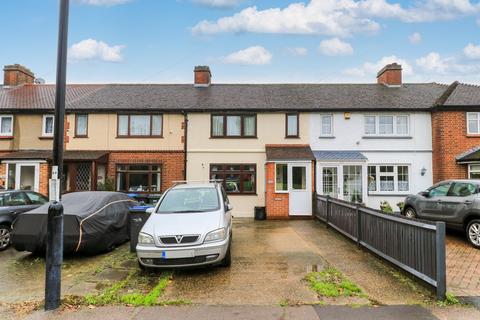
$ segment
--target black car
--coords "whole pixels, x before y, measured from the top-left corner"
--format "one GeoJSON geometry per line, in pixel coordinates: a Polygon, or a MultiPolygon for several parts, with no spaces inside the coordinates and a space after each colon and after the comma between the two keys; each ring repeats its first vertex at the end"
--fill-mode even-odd
{"type": "Polygon", "coordinates": [[[10,245],[11,227],[13,222],[19,214],[35,209],[47,202],[48,202],[48,198],[41,194],[31,191],[0,191],[0,251],[5,250],[10,245]]]}

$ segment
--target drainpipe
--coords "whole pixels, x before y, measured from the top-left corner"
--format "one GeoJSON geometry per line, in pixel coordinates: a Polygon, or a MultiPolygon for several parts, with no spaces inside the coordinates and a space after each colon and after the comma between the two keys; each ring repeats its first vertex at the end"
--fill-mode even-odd
{"type": "Polygon", "coordinates": [[[187,160],[188,144],[188,113],[185,111],[183,111],[184,117],[184,180],[187,180],[187,166],[188,158],[187,160]]]}

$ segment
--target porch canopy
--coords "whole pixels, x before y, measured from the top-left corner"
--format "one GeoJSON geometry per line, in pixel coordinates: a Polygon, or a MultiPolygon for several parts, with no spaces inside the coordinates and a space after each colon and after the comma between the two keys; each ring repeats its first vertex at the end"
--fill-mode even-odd
{"type": "Polygon", "coordinates": [[[457,156],[456,157],[456,162],[460,164],[470,163],[475,162],[480,162],[480,145],[476,147],[471,149],[457,156]]]}
{"type": "MultiPolygon", "coordinates": [[[[52,160],[52,151],[46,150],[30,150],[26,151],[17,151],[1,155],[0,156],[0,160],[45,160],[49,161],[52,160]]],[[[108,155],[108,152],[102,151],[73,151],[69,150],[64,152],[64,161],[96,161],[101,160],[108,155]]]]}
{"type": "Polygon", "coordinates": [[[338,162],[364,162],[368,160],[368,158],[358,151],[313,151],[314,155],[317,161],[322,162],[322,161],[331,162],[333,161],[338,162]]]}
{"type": "Polygon", "coordinates": [[[315,160],[314,155],[309,145],[266,145],[266,153],[267,161],[299,161],[303,160],[308,161],[315,160]]]}

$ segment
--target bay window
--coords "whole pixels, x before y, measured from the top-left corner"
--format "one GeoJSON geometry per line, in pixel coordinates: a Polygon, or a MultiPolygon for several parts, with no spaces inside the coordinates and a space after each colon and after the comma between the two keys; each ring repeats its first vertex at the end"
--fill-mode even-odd
{"type": "Polygon", "coordinates": [[[212,164],[210,167],[210,179],[223,181],[224,188],[228,194],[256,194],[256,164],[212,164]]]}
{"type": "Polygon", "coordinates": [[[378,192],[382,193],[409,192],[410,188],[409,181],[409,165],[369,165],[368,168],[368,187],[369,193],[373,193],[378,192]]]}
{"type": "Polygon", "coordinates": [[[118,124],[117,133],[119,137],[162,137],[163,131],[163,116],[159,114],[153,115],[118,115],[118,124]]]}
{"type": "Polygon", "coordinates": [[[245,115],[211,115],[211,137],[214,138],[236,137],[241,138],[256,138],[256,115],[243,114],[245,115]]]}

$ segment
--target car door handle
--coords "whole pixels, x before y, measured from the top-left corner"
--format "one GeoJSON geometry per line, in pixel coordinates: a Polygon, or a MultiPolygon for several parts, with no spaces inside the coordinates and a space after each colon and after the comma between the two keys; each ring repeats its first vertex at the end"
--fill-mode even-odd
{"type": "Polygon", "coordinates": [[[473,203],[474,202],[468,200],[464,202],[464,204],[469,205],[473,203]]]}

